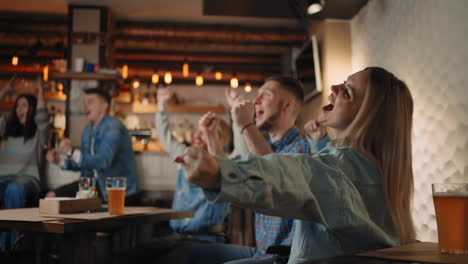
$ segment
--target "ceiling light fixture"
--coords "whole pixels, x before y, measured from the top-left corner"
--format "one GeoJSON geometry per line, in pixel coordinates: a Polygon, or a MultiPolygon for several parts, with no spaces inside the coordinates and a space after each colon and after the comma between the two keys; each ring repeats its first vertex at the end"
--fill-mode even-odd
{"type": "Polygon", "coordinates": [[[123,65],[122,70],[122,77],[123,79],[127,79],[128,77],[128,65],[123,65]]]}
{"type": "Polygon", "coordinates": [[[322,0],[310,0],[312,1],[308,1],[309,5],[307,9],[307,13],[308,15],[312,15],[317,13],[323,10],[324,5],[324,1],[322,0]]]}
{"type": "Polygon", "coordinates": [[[164,80],[165,84],[170,84],[172,81],[172,76],[170,72],[168,72],[170,71],[166,72],[164,76],[164,80]]]}
{"type": "Polygon", "coordinates": [[[11,62],[11,63],[13,66],[17,66],[19,62],[19,60],[18,56],[13,56],[11,62]]]}
{"type": "Polygon", "coordinates": [[[186,59],[184,59],[184,62],[182,67],[182,71],[183,77],[188,77],[189,75],[189,65],[186,59]]]}
{"type": "Polygon", "coordinates": [[[198,74],[195,79],[195,82],[197,86],[202,86],[204,81],[202,75],[200,74],[198,74]]]}
{"type": "Polygon", "coordinates": [[[219,71],[218,70],[215,74],[215,79],[217,80],[221,80],[222,78],[222,73],[219,71]]]}
{"type": "Polygon", "coordinates": [[[238,88],[239,84],[238,79],[237,79],[235,74],[234,74],[231,79],[230,82],[231,89],[232,88],[238,88]]]}
{"type": "Polygon", "coordinates": [[[138,79],[135,79],[132,84],[132,87],[135,89],[139,88],[140,84],[140,83],[138,79]]]}
{"type": "Polygon", "coordinates": [[[244,88],[245,92],[250,93],[252,91],[252,87],[250,83],[246,83],[244,88]]]}
{"type": "Polygon", "coordinates": [[[43,69],[43,81],[47,82],[49,78],[49,67],[47,64],[43,69]]]}
{"type": "Polygon", "coordinates": [[[157,72],[154,72],[152,75],[152,83],[154,84],[158,84],[159,82],[159,76],[157,72]]]}

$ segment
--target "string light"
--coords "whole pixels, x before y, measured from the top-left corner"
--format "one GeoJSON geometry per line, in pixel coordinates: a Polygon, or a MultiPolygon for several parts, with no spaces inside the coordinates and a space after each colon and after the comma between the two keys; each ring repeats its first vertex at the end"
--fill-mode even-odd
{"type": "Polygon", "coordinates": [[[230,81],[230,84],[231,88],[238,88],[239,84],[238,79],[234,76],[233,76],[230,81]]]}
{"type": "Polygon", "coordinates": [[[250,93],[252,91],[252,87],[250,83],[246,83],[244,88],[245,92],[250,93]]]}
{"type": "Polygon", "coordinates": [[[122,70],[122,75],[123,79],[127,79],[128,77],[128,65],[123,65],[122,70]]]}
{"type": "Polygon", "coordinates": [[[159,75],[157,73],[153,73],[152,78],[152,83],[155,84],[159,83],[159,75]]]}
{"type": "Polygon", "coordinates": [[[11,62],[11,63],[13,66],[17,66],[19,62],[19,60],[18,56],[13,56],[11,62]]]}
{"type": "Polygon", "coordinates": [[[140,82],[136,79],[135,79],[132,84],[132,86],[135,90],[136,89],[140,86],[140,82]]]}
{"type": "Polygon", "coordinates": [[[215,73],[215,79],[217,80],[221,80],[222,78],[222,73],[218,71],[215,73]]]}
{"type": "Polygon", "coordinates": [[[164,81],[166,84],[170,84],[172,81],[172,76],[170,72],[166,72],[164,76],[164,81]]]}
{"type": "Polygon", "coordinates": [[[200,74],[196,76],[195,81],[195,82],[197,86],[201,86],[203,85],[203,81],[204,81],[202,76],[200,74]]]}
{"type": "Polygon", "coordinates": [[[46,83],[48,81],[49,77],[49,67],[47,64],[43,69],[43,79],[46,83]]]}
{"type": "Polygon", "coordinates": [[[184,60],[183,66],[182,67],[182,71],[183,77],[188,77],[189,75],[189,66],[188,62],[184,60]]]}

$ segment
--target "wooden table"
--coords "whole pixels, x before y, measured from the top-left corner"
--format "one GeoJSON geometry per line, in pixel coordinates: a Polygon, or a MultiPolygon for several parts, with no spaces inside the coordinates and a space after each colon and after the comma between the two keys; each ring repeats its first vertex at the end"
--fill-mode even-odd
{"type": "Polygon", "coordinates": [[[468,254],[440,254],[437,243],[421,242],[396,247],[383,249],[374,251],[361,253],[356,255],[348,256],[343,256],[327,259],[314,261],[304,262],[304,264],[427,264],[468,264],[468,254]]]}
{"type": "Polygon", "coordinates": [[[60,254],[60,263],[95,263],[96,257],[95,241],[96,239],[96,232],[106,232],[111,233],[114,237],[114,250],[135,246],[138,241],[136,234],[136,230],[144,224],[150,224],[173,219],[179,219],[193,216],[193,211],[176,211],[171,209],[151,207],[125,207],[126,215],[118,216],[110,216],[107,212],[99,213],[56,215],[52,215],[45,217],[39,214],[39,208],[28,208],[8,210],[0,210],[0,228],[11,229],[15,229],[20,231],[35,232],[36,236],[35,241],[36,263],[40,263],[42,259],[43,247],[46,242],[44,234],[48,234],[52,233],[61,234],[62,238],[60,242],[61,249],[60,254]]]}

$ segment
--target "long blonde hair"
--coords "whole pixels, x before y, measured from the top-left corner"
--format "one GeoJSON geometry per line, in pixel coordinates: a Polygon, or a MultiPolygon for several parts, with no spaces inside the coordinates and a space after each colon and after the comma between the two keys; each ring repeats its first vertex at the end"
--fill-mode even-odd
{"type": "Polygon", "coordinates": [[[400,239],[400,244],[408,243],[416,237],[410,210],[413,193],[412,148],[411,132],[412,128],[413,101],[409,90],[405,83],[383,68],[370,67],[365,69],[369,74],[367,87],[361,107],[352,123],[347,127],[342,137],[336,140],[337,144],[349,145],[362,153],[376,163],[381,171],[383,190],[393,223],[395,235],[400,239]]]}

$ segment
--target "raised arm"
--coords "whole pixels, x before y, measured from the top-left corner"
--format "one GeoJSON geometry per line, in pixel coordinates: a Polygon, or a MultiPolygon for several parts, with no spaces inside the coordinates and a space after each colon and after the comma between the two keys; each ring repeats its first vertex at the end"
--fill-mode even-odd
{"type": "Polygon", "coordinates": [[[15,79],[16,79],[16,75],[13,75],[12,77],[4,86],[0,91],[0,101],[3,101],[5,97],[8,92],[12,91],[15,79]]]}
{"type": "Polygon", "coordinates": [[[315,154],[316,153],[317,153],[328,145],[331,141],[327,134],[326,128],[322,125],[316,120],[312,119],[313,120],[309,120],[304,126],[304,129],[307,135],[307,139],[311,149],[311,153],[315,154]]]}
{"type": "MultiPolygon", "coordinates": [[[[249,151],[242,135],[240,129],[235,122],[232,122],[232,129],[234,148],[230,155],[230,157],[234,157],[238,155],[248,153],[249,151]]],[[[226,99],[230,108],[231,109],[242,101],[244,101],[241,95],[230,88],[227,88],[225,91],[226,99]]]]}
{"type": "Polygon", "coordinates": [[[168,103],[171,96],[171,91],[167,88],[159,88],[157,96],[158,104],[158,111],[155,118],[156,131],[158,138],[164,147],[167,153],[174,159],[182,154],[186,148],[186,146],[180,143],[172,136],[171,131],[169,125],[169,116],[167,110],[168,103]]]}
{"type": "Polygon", "coordinates": [[[38,99],[36,109],[35,121],[36,123],[39,143],[43,149],[47,147],[50,127],[49,122],[49,117],[45,102],[44,95],[44,91],[41,79],[39,77],[36,81],[38,92],[38,99]]]}
{"type": "MultiPolygon", "coordinates": [[[[241,207],[250,208],[261,213],[289,218],[312,221],[332,226],[337,228],[349,224],[350,216],[355,217],[357,222],[364,221],[369,221],[367,211],[359,192],[349,176],[363,173],[373,179],[377,179],[379,174],[377,168],[361,155],[353,151],[347,153],[341,152],[336,155],[331,153],[314,156],[302,154],[273,154],[262,157],[250,154],[244,155],[240,158],[231,160],[219,157],[213,157],[202,151],[191,148],[184,153],[184,173],[189,182],[199,185],[204,188],[206,199],[217,202],[230,202],[241,207]],[[348,218],[339,217],[348,214],[348,218]]],[[[379,180],[371,180],[373,186],[379,186],[379,180]]],[[[383,200],[380,192],[374,195],[383,200]]],[[[377,191],[381,189],[373,187],[377,191]]]]}
{"type": "Polygon", "coordinates": [[[234,106],[231,110],[231,113],[233,120],[237,128],[243,136],[246,145],[249,152],[259,155],[264,155],[269,154],[273,152],[264,137],[262,133],[257,127],[254,122],[254,111],[255,111],[253,103],[248,101],[244,101],[234,106]]]}

